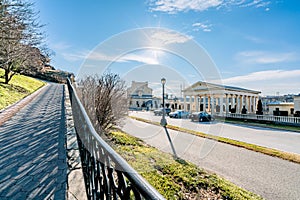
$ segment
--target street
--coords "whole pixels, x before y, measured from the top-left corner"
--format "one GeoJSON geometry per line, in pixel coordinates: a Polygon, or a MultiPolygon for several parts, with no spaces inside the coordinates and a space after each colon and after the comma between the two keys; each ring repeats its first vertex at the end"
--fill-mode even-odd
{"type": "MultiPolygon", "coordinates": [[[[195,164],[209,171],[213,172],[242,187],[248,190],[258,194],[267,199],[300,199],[300,165],[284,160],[241,148],[188,134],[177,131],[169,130],[170,134],[178,156],[195,164]]],[[[240,130],[245,140],[250,141],[255,141],[259,139],[254,140],[250,137],[252,133],[258,135],[262,133],[262,138],[270,138],[262,144],[276,144],[275,136],[284,135],[284,132],[267,129],[246,127],[239,127],[238,125],[207,123],[202,124],[189,122],[189,120],[173,119],[167,118],[169,124],[173,124],[179,126],[189,128],[193,125],[195,130],[202,131],[211,134],[215,131],[220,131],[213,134],[223,136],[232,132],[234,133],[232,137],[236,136],[240,130]]],[[[162,127],[153,125],[127,118],[122,129],[126,132],[143,140],[148,144],[166,152],[172,153],[166,134],[162,127]]],[[[153,113],[141,112],[134,112],[130,114],[148,119],[154,119],[157,121],[162,117],[150,115],[153,113]]],[[[291,137],[298,138],[296,133],[286,132],[291,137]]]]}
{"type": "MultiPolygon", "coordinates": [[[[286,131],[260,127],[242,125],[225,123],[221,122],[193,122],[189,119],[176,119],[167,117],[167,122],[169,124],[189,129],[209,134],[223,137],[245,142],[248,143],[276,149],[287,152],[295,153],[300,154],[300,150],[299,146],[300,142],[300,133],[298,132],[286,131]]],[[[130,112],[130,115],[146,119],[153,121],[159,122],[162,116],[156,116],[151,112],[137,112],[133,111],[135,112],[130,112]]]]}

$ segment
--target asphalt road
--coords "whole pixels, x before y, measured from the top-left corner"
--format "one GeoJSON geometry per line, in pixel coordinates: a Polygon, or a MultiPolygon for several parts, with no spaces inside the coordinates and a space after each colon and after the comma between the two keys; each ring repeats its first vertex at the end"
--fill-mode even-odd
{"type": "MultiPolygon", "coordinates": [[[[220,122],[193,122],[189,119],[174,119],[167,117],[168,124],[170,124],[182,127],[193,130],[232,139],[262,146],[277,149],[282,151],[300,154],[300,133],[298,132],[286,131],[273,129],[269,128],[250,126],[224,123],[220,122]]],[[[155,121],[160,122],[161,116],[156,116],[151,112],[130,112],[130,115],[155,121]]]]}
{"type": "MultiPolygon", "coordinates": [[[[267,199],[280,199],[285,200],[300,199],[300,165],[287,161],[230,145],[206,139],[177,131],[169,130],[173,142],[178,156],[186,160],[188,160],[209,171],[214,172],[221,176],[246,189],[258,194],[267,199]]],[[[172,153],[167,137],[162,127],[149,124],[126,118],[123,130],[128,133],[142,139],[147,143],[166,152],[172,153]]],[[[219,130],[214,128],[212,124],[206,124],[203,129],[209,125],[210,132],[219,130]]],[[[229,127],[221,130],[225,130],[235,126],[229,125],[229,127]]],[[[246,127],[240,127],[247,130],[252,128],[246,127]]],[[[181,120],[182,125],[187,120],[181,120]]],[[[174,120],[168,120],[169,123],[174,120]]],[[[200,126],[197,130],[201,130],[200,126]]]]}
{"type": "Polygon", "coordinates": [[[0,126],[0,200],[40,199],[65,199],[67,186],[67,170],[65,140],[66,126],[65,122],[64,105],[63,85],[48,83],[34,99],[11,118],[0,126]]]}

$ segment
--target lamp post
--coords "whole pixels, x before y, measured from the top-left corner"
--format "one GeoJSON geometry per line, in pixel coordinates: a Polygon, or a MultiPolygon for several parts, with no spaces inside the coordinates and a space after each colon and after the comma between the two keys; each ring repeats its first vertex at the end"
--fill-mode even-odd
{"type": "Polygon", "coordinates": [[[163,78],[161,79],[162,87],[162,91],[163,107],[163,113],[162,118],[160,123],[163,128],[164,128],[170,144],[171,146],[171,148],[173,152],[175,160],[176,159],[178,159],[178,157],[176,153],[175,148],[173,144],[170,136],[168,132],[167,127],[166,128],[167,122],[165,116],[165,107],[164,92],[166,80],[167,79],[163,78]]]}
{"type": "Polygon", "coordinates": [[[161,122],[160,124],[164,127],[166,127],[167,123],[166,119],[165,118],[165,113],[166,115],[165,108],[165,101],[164,96],[165,96],[164,92],[165,88],[164,88],[166,81],[166,79],[164,78],[161,79],[162,87],[162,93],[163,107],[163,112],[161,122]]]}

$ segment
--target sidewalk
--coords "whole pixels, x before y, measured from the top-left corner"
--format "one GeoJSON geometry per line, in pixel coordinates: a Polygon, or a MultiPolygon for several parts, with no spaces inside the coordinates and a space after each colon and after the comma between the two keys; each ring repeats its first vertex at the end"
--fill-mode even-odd
{"type": "Polygon", "coordinates": [[[0,200],[17,199],[66,199],[67,181],[67,172],[65,140],[65,131],[66,133],[64,106],[63,85],[55,84],[51,83],[41,91],[29,104],[24,107],[14,116],[0,126],[0,200]]]}

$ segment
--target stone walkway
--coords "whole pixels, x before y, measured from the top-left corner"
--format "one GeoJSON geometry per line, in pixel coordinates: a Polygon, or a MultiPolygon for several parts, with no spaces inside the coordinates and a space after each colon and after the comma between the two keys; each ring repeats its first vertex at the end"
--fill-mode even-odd
{"type": "Polygon", "coordinates": [[[63,85],[55,84],[51,83],[41,91],[35,99],[23,108],[14,116],[0,126],[0,200],[23,199],[66,199],[67,181],[67,163],[65,133],[66,133],[63,85]]]}

